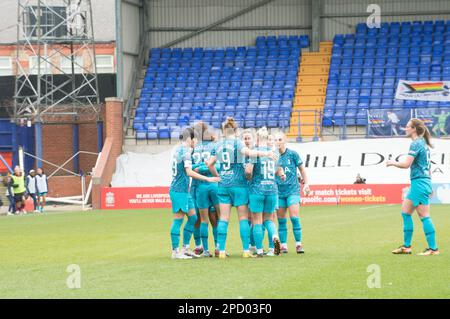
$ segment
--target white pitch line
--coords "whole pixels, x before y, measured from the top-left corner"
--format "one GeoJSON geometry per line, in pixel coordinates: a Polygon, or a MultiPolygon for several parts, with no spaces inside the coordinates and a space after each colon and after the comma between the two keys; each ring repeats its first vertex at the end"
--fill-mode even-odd
{"type": "Polygon", "coordinates": [[[360,210],[365,210],[375,208],[379,208],[387,206],[393,206],[396,204],[389,204],[387,205],[377,205],[365,207],[361,207],[360,210]]]}
{"type": "Polygon", "coordinates": [[[379,208],[384,206],[381,205],[374,205],[376,206],[361,207],[360,210],[365,210],[375,208],[379,208]]]}

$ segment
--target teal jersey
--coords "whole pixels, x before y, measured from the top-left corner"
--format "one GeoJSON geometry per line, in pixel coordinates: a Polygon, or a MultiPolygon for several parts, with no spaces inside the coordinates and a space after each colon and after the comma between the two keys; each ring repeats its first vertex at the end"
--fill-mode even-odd
{"type": "MultiPolygon", "coordinates": [[[[249,193],[255,195],[276,195],[277,193],[276,173],[278,166],[278,162],[268,157],[258,157],[253,167],[253,175],[249,185],[249,193]]],[[[271,149],[267,147],[259,147],[255,150],[264,151],[271,151],[271,149]]]]}
{"type": "MultiPolygon", "coordinates": [[[[210,158],[214,150],[215,143],[210,141],[203,141],[205,142],[200,142],[196,145],[192,154],[192,158],[193,168],[199,167],[199,173],[205,176],[212,177],[213,175],[209,170],[206,165],[206,161],[210,158]]],[[[209,184],[208,182],[195,179],[193,179],[191,185],[193,186],[201,184],[209,184]]]]}
{"type": "Polygon", "coordinates": [[[430,151],[428,147],[424,138],[418,138],[412,142],[409,150],[408,155],[415,157],[411,166],[410,175],[411,180],[419,178],[426,178],[430,179],[430,172],[431,166],[430,155],[430,151]]]}
{"type": "Polygon", "coordinates": [[[186,147],[182,145],[177,147],[172,157],[172,182],[170,187],[170,191],[174,192],[183,193],[189,193],[189,187],[190,177],[186,173],[186,168],[192,168],[191,149],[186,147]]]}
{"type": "Polygon", "coordinates": [[[225,139],[215,144],[212,155],[216,156],[219,167],[218,173],[219,173],[221,180],[219,183],[219,187],[247,187],[247,182],[245,178],[245,159],[241,152],[245,146],[242,141],[235,139],[225,139]]]}
{"type": "Polygon", "coordinates": [[[303,162],[299,154],[295,151],[290,149],[286,149],[284,153],[280,155],[279,162],[279,166],[281,166],[286,176],[286,180],[282,181],[280,177],[277,176],[277,180],[279,195],[281,197],[286,197],[290,195],[300,195],[300,185],[298,179],[297,173],[297,169],[303,164],[303,162]]]}

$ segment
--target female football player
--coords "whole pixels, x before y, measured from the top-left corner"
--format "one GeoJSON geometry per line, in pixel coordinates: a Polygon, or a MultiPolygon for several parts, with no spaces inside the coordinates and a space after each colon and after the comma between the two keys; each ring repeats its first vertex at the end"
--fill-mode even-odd
{"type": "Polygon", "coordinates": [[[429,148],[432,147],[430,133],[423,121],[413,118],[407,124],[405,129],[407,137],[412,138],[408,154],[403,161],[388,160],[386,163],[387,167],[393,166],[399,168],[406,169],[410,168],[411,187],[402,205],[402,210],[404,241],[403,245],[391,252],[394,254],[412,254],[411,243],[414,228],[412,216],[415,209],[421,220],[428,246],[420,255],[423,256],[438,255],[439,251],[436,243],[435,228],[430,216],[430,208],[429,199],[432,195],[430,151],[429,148]]]}
{"type": "MultiPolygon", "coordinates": [[[[269,249],[268,255],[280,255],[280,242],[276,228],[272,216],[275,211],[277,200],[277,188],[275,176],[278,175],[283,179],[285,178],[284,172],[278,165],[278,160],[266,157],[259,157],[254,164],[250,164],[253,171],[249,189],[249,193],[250,209],[252,213],[253,227],[253,234],[257,250],[257,257],[263,257],[263,232],[262,227],[264,219],[264,225],[268,232],[269,241],[272,240],[274,245],[274,251],[269,249]]],[[[257,133],[257,146],[256,150],[270,152],[272,150],[268,145],[269,134],[266,128],[260,128],[257,133]]]]}
{"type": "MultiPolygon", "coordinates": [[[[245,129],[242,133],[242,139],[244,143],[245,146],[250,149],[253,149],[254,145],[254,142],[253,131],[249,129],[245,129]]],[[[250,228],[250,245],[249,249],[250,253],[255,254],[256,254],[256,248],[253,235],[252,222],[252,214],[250,210],[249,211],[248,216],[248,220],[250,228]]],[[[245,171],[246,177],[250,182],[253,167],[251,166],[253,165],[248,165],[252,160],[248,157],[247,156],[245,163],[245,171]]]]}
{"type": "MultiPolygon", "coordinates": [[[[200,216],[200,229],[201,245],[204,257],[212,257],[212,255],[209,251],[208,238],[208,224],[210,220],[213,227],[213,234],[217,234],[217,214],[220,213],[218,198],[217,194],[218,190],[218,183],[210,183],[198,180],[199,181],[193,181],[191,187],[195,185],[195,198],[196,206],[198,207],[200,216]],[[212,213],[210,207],[214,207],[215,209],[212,213]]],[[[214,141],[214,134],[208,130],[208,125],[202,122],[194,127],[197,143],[192,154],[193,162],[196,167],[195,171],[196,171],[203,175],[212,177],[212,175],[205,163],[209,160],[210,157],[215,144],[214,141]]]]}
{"type": "Polygon", "coordinates": [[[201,180],[206,182],[215,183],[219,181],[220,177],[212,177],[204,176],[192,170],[191,150],[194,146],[194,132],[192,128],[186,128],[180,136],[181,144],[175,150],[172,159],[172,182],[169,191],[170,198],[172,203],[173,221],[171,228],[172,252],[172,258],[177,259],[186,259],[191,258],[195,255],[188,250],[189,244],[197,218],[192,199],[189,193],[189,187],[190,177],[201,180]],[[183,231],[183,252],[179,252],[180,230],[186,213],[188,219],[183,231]]]}
{"type": "Polygon", "coordinates": [[[237,138],[237,133],[238,127],[233,118],[229,117],[222,125],[222,129],[223,139],[217,143],[213,151],[214,153],[208,162],[208,166],[214,176],[220,176],[219,188],[218,192],[220,211],[218,226],[219,258],[224,259],[226,258],[225,250],[228,226],[231,208],[236,206],[238,214],[240,229],[240,233],[243,250],[243,258],[251,257],[249,251],[250,229],[248,221],[248,186],[244,171],[244,167],[245,155],[252,158],[259,157],[266,157],[277,158],[273,152],[251,150],[243,144],[243,142],[237,138]],[[219,164],[219,172],[215,167],[217,161],[219,164]]]}
{"type": "Polygon", "coordinates": [[[283,169],[286,176],[285,180],[277,178],[278,188],[278,213],[277,213],[281,246],[281,253],[288,253],[287,240],[287,212],[288,210],[292,226],[293,232],[296,244],[296,252],[300,254],[304,252],[302,245],[302,230],[299,216],[300,204],[300,186],[297,174],[298,169],[304,182],[303,190],[306,196],[310,192],[307,175],[301,158],[297,152],[286,147],[286,137],[284,133],[278,132],[275,139],[280,155],[279,164],[283,169]]]}

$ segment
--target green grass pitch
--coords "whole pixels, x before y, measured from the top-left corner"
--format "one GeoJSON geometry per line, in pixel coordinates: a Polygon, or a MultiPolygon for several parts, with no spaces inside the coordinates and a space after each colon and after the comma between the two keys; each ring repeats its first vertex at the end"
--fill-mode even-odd
{"type": "Polygon", "coordinates": [[[169,210],[72,212],[6,217],[0,218],[0,298],[7,298],[450,298],[450,205],[432,206],[432,215],[437,231],[437,237],[441,256],[422,257],[414,255],[427,247],[419,218],[414,217],[413,255],[394,256],[389,252],[402,243],[402,224],[399,205],[374,207],[360,206],[304,207],[301,212],[305,255],[295,255],[292,233],[288,232],[290,253],[282,256],[257,259],[242,259],[237,218],[233,211],[229,231],[227,250],[233,255],[225,261],[214,258],[191,260],[171,260],[170,255],[170,236],[171,214],[169,210]],[[66,283],[69,274],[66,270],[69,264],[78,264],[81,270],[81,289],[68,289],[66,283]],[[381,288],[368,288],[367,281],[369,276],[368,265],[380,265],[381,288]]]}

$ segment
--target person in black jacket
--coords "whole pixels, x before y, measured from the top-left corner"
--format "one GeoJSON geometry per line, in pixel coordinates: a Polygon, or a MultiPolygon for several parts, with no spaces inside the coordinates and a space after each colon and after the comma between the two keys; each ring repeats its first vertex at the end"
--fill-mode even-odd
{"type": "Polygon", "coordinates": [[[361,176],[358,172],[356,179],[357,180],[353,183],[356,184],[366,184],[366,179],[361,177],[361,176]]]}

